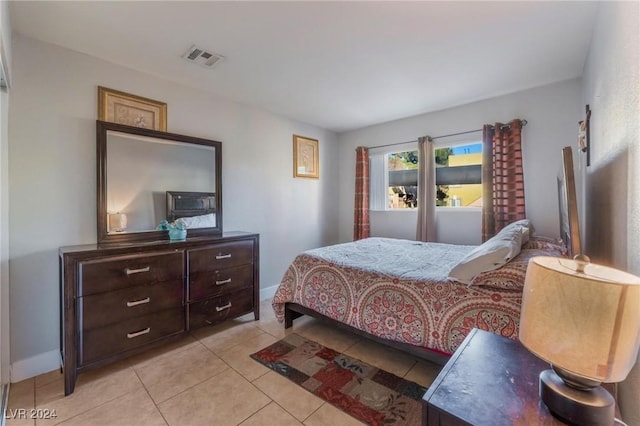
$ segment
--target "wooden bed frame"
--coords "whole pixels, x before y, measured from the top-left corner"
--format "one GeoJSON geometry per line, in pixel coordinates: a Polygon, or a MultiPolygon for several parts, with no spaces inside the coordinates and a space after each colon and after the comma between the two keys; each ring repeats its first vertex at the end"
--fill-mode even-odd
{"type": "Polygon", "coordinates": [[[317,319],[333,327],[350,332],[378,343],[431,362],[441,365],[445,365],[450,356],[443,353],[405,343],[383,339],[328,317],[296,303],[287,302],[285,305],[285,318],[284,323],[285,329],[291,328],[293,324],[293,320],[304,315],[308,315],[317,319]]]}

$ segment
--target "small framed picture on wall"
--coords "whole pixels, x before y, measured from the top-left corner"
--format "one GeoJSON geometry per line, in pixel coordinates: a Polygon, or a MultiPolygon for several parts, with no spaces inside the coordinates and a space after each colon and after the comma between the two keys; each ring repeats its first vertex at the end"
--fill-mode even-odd
{"type": "Polygon", "coordinates": [[[293,151],[294,177],[319,179],[319,144],[318,140],[298,135],[293,135],[293,151]]]}

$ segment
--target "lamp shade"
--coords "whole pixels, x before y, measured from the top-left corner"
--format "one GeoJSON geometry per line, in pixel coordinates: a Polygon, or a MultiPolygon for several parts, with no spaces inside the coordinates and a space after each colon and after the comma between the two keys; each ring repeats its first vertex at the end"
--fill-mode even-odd
{"type": "Polygon", "coordinates": [[[618,382],[624,380],[636,361],[640,342],[640,278],[613,268],[563,258],[547,257],[535,257],[530,260],[526,275],[521,313],[519,337],[524,346],[540,358],[577,376],[600,382],[618,382]]]}
{"type": "Polygon", "coordinates": [[[108,213],[109,230],[112,231],[120,232],[124,231],[127,227],[127,218],[126,214],[122,213],[113,213],[109,214],[108,213]]]}

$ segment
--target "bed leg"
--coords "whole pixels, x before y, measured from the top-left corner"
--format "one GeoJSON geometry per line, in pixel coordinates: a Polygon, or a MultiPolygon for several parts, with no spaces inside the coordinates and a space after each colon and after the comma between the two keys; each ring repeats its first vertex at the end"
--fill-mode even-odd
{"type": "Polygon", "coordinates": [[[292,327],[293,323],[294,315],[293,317],[294,312],[289,309],[285,307],[285,311],[284,328],[287,329],[292,327]]]}
{"type": "Polygon", "coordinates": [[[303,314],[292,310],[285,306],[285,314],[284,323],[285,329],[290,328],[291,328],[293,324],[293,320],[299,317],[303,316],[303,314]]]}

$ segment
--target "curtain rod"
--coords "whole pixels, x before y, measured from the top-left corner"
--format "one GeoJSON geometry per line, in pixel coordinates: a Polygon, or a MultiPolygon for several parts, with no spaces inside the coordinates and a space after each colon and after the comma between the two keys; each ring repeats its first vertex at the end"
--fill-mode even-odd
{"type": "MultiPolygon", "coordinates": [[[[482,131],[484,129],[480,129],[472,130],[454,133],[440,136],[432,137],[433,140],[455,136],[473,133],[482,131]]],[[[408,141],[396,143],[367,147],[369,149],[385,147],[391,146],[400,145],[411,143],[417,143],[417,140],[408,141]]],[[[526,126],[527,120],[522,120],[522,127],[526,126]]],[[[504,125],[503,128],[508,127],[508,125],[504,125]]],[[[495,126],[490,126],[493,127],[495,126]]]]}

